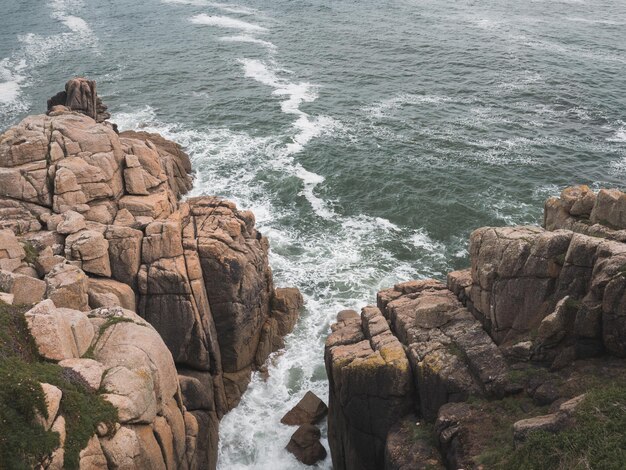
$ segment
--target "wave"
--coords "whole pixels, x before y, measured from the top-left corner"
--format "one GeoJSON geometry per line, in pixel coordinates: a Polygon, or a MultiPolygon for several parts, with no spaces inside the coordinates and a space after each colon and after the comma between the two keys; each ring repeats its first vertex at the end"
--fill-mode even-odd
{"type": "Polygon", "coordinates": [[[162,3],[179,4],[195,6],[207,6],[212,7],[228,12],[237,14],[248,15],[253,15],[257,14],[257,10],[248,7],[237,5],[222,3],[212,2],[205,0],[162,0],[162,3]]]}
{"type": "Polygon", "coordinates": [[[309,202],[318,216],[325,219],[333,218],[336,214],[324,200],[315,195],[314,189],[324,181],[323,177],[307,170],[299,164],[294,162],[292,155],[299,153],[313,139],[325,134],[330,134],[334,130],[341,127],[340,123],[334,119],[324,115],[313,117],[299,109],[303,102],[313,102],[317,97],[317,86],[307,82],[294,83],[278,75],[275,64],[272,68],[262,61],[254,59],[239,59],[243,67],[245,76],[274,89],[272,95],[286,98],[280,104],[282,113],[298,116],[292,126],[297,132],[291,137],[291,141],[283,148],[276,151],[274,160],[274,164],[289,170],[292,175],[303,181],[304,187],[301,193],[309,202]]]}
{"type": "Polygon", "coordinates": [[[0,124],[6,125],[5,119],[28,110],[30,104],[22,95],[22,88],[32,85],[34,68],[48,63],[51,57],[55,52],[81,48],[95,44],[96,39],[87,23],[81,18],[67,13],[79,11],[83,6],[82,0],[52,0],[46,4],[51,10],[50,17],[62,23],[70,31],[48,36],[31,33],[18,36],[19,47],[10,56],[0,60],[0,124]]]}
{"type": "Polygon", "coordinates": [[[232,42],[249,43],[261,45],[268,48],[269,50],[274,51],[276,50],[276,46],[272,42],[262,40],[251,36],[245,35],[239,35],[237,36],[224,36],[219,38],[220,41],[225,42],[232,42]]]}
{"type": "MultiPolygon", "coordinates": [[[[413,230],[399,226],[384,218],[365,215],[343,215],[335,212],[320,223],[306,223],[300,212],[303,208],[295,200],[285,203],[275,192],[277,187],[289,186],[293,177],[301,179],[305,191],[310,191],[323,181],[323,177],[305,169],[281,146],[284,135],[261,138],[219,127],[190,129],[178,124],[162,122],[151,107],[115,115],[112,120],[122,129],[133,128],[159,133],[182,144],[190,156],[197,174],[192,195],[217,194],[233,199],[240,207],[253,210],[259,230],[271,240],[270,260],[276,285],[298,285],[306,299],[306,308],[293,333],[286,338],[286,348],[272,355],[268,363],[269,377],[255,374],[240,404],[221,420],[218,468],[272,470],[277,468],[306,469],[283,449],[295,429],[278,423],[280,419],[309,389],[321,397],[327,396],[328,388],[323,365],[323,343],[337,312],[347,308],[358,309],[373,299],[376,291],[403,280],[438,275],[448,270],[443,244],[434,240],[423,230],[413,230]],[[400,243],[424,262],[418,263],[399,259],[389,247],[400,243]],[[277,179],[270,186],[266,182],[270,173],[277,179]]],[[[326,201],[317,198],[322,208],[312,206],[312,211],[326,210],[326,201]]],[[[322,425],[322,443],[327,447],[327,429],[322,425]]],[[[329,458],[317,466],[329,470],[331,466],[329,458]]],[[[284,84],[284,80],[277,76],[271,82],[284,84]]],[[[274,75],[265,73],[264,80],[274,75]]]]}
{"type": "Polygon", "coordinates": [[[381,101],[374,105],[364,108],[364,111],[375,118],[381,118],[388,117],[395,111],[406,105],[429,104],[433,104],[437,105],[446,102],[451,101],[451,98],[445,96],[431,95],[422,95],[406,93],[401,94],[381,101]]]}
{"type": "Polygon", "coordinates": [[[79,17],[74,16],[66,16],[62,18],[62,22],[71,30],[82,35],[87,35],[91,34],[91,29],[85,20],[79,17]]]}
{"type": "Polygon", "coordinates": [[[622,143],[626,143],[626,124],[625,126],[623,122],[621,127],[615,131],[613,136],[607,139],[607,141],[611,142],[622,143]]]}
{"type": "Polygon", "coordinates": [[[204,14],[200,14],[191,18],[191,22],[195,24],[209,25],[224,28],[236,29],[253,32],[266,32],[267,28],[258,25],[233,18],[224,16],[215,16],[204,14]]]}

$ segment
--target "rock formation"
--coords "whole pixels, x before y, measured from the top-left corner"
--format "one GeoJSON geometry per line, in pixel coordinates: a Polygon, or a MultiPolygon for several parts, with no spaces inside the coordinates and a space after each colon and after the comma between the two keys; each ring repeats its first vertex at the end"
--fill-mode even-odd
{"type": "MultiPolygon", "coordinates": [[[[37,317],[42,330],[30,330],[37,341],[47,335],[49,327],[57,331],[80,328],[87,333],[65,343],[62,337],[48,341],[49,358],[85,372],[88,383],[101,365],[107,371],[102,387],[113,392],[107,397],[119,409],[121,429],[108,441],[100,440],[109,468],[141,468],[166,465],[170,468],[215,468],[219,419],[239,402],[253,371],[263,365],[271,352],[283,347],[282,337],[292,330],[304,300],[296,288],[274,289],[268,258],[268,241],[255,228],[254,215],[219,197],[201,197],[180,201],[192,185],[190,160],[180,147],[156,134],[130,131],[118,133],[96,93],[95,82],[76,78],[48,102],[48,115],[30,116],[0,136],[0,289],[3,300],[17,304],[35,304],[50,311],[37,317]],[[130,320],[106,332],[131,331],[117,342],[108,335],[103,353],[97,324],[112,315],[130,320]],[[157,332],[169,351],[158,352],[167,369],[160,370],[161,364],[144,360],[143,331],[152,336],[150,341],[157,342],[157,332]],[[157,463],[145,452],[160,448],[164,460],[157,463]],[[99,366],[84,356],[88,349],[99,366]],[[135,371],[147,366],[152,376],[135,371]],[[142,348],[125,349],[126,344],[140,344],[142,348]]],[[[97,455],[95,440],[88,455],[97,455]]]]}
{"type": "Polygon", "coordinates": [[[471,269],[449,273],[446,283],[434,280],[409,281],[378,293],[377,306],[366,306],[361,313],[341,311],[326,343],[325,361],[330,384],[329,411],[329,440],[334,469],[475,468],[496,453],[485,437],[491,432],[514,433],[516,445],[534,431],[559,432],[573,423],[571,416],[583,396],[563,404],[548,415],[542,407],[582,394],[592,379],[608,383],[626,376],[626,323],[626,194],[616,190],[603,190],[595,194],[585,186],[565,189],[560,197],[546,201],[544,228],[531,226],[477,229],[470,236],[471,269]]]}

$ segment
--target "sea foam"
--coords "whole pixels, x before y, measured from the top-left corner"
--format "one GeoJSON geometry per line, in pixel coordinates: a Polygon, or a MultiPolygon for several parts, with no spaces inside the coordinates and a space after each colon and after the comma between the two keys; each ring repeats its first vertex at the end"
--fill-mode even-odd
{"type": "Polygon", "coordinates": [[[236,29],[253,32],[266,32],[267,28],[258,25],[233,18],[224,16],[215,16],[204,14],[200,14],[191,18],[191,22],[195,24],[209,25],[224,28],[236,29]]]}
{"type": "Polygon", "coordinates": [[[239,35],[235,36],[224,36],[219,38],[220,41],[225,42],[231,42],[246,43],[257,44],[268,48],[269,50],[274,51],[276,50],[276,46],[272,42],[262,40],[248,35],[239,35]]]}

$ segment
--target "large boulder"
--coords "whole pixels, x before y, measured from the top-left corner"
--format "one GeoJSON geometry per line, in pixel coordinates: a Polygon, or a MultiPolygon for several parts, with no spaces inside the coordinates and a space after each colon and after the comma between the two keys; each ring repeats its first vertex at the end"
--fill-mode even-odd
{"type": "Polygon", "coordinates": [[[42,300],[46,291],[46,283],[32,276],[1,270],[0,271],[0,292],[4,292],[13,295],[13,304],[20,305],[31,305],[42,300]]]}
{"type": "Polygon", "coordinates": [[[46,286],[46,298],[52,300],[56,306],[61,307],[74,308],[83,311],[89,311],[88,296],[88,278],[81,269],[71,264],[62,263],[54,266],[45,278],[46,286]]]}
{"type": "Polygon", "coordinates": [[[94,336],[94,330],[85,313],[65,308],[57,308],[51,300],[47,299],[39,303],[25,314],[26,321],[39,353],[45,359],[60,361],[66,359],[81,357],[88,349],[94,336]]]}

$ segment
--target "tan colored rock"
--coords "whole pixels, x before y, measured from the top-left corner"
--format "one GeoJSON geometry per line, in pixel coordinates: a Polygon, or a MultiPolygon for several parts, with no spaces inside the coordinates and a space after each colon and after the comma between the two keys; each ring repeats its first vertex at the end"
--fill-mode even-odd
{"type": "Polygon", "coordinates": [[[73,358],[71,359],[66,359],[59,362],[59,366],[72,370],[83,378],[85,383],[91,391],[96,392],[99,390],[102,381],[102,377],[105,371],[104,366],[100,363],[94,360],[86,358],[73,358]]]}
{"type": "Polygon", "coordinates": [[[17,125],[7,130],[4,134],[0,135],[0,166],[7,167],[14,167],[38,161],[45,161],[48,151],[48,141],[46,137],[46,131],[48,120],[43,114],[36,116],[29,116],[22,121],[17,125]]]}
{"type": "Polygon", "coordinates": [[[64,448],[67,434],[66,433],[66,425],[65,418],[60,414],[55,420],[50,430],[59,434],[59,447],[52,453],[51,457],[51,461],[46,470],[63,470],[64,466],[64,460],[65,450],[64,448]]]}
{"type": "Polygon", "coordinates": [[[185,427],[185,438],[186,450],[185,457],[189,468],[197,468],[197,441],[199,430],[197,419],[192,413],[185,411],[183,415],[185,427]]]}
{"type": "Polygon", "coordinates": [[[17,238],[14,234],[12,230],[0,230],[0,259],[16,259],[20,261],[24,259],[26,255],[24,250],[22,246],[19,242],[17,238]]]}
{"type": "Polygon", "coordinates": [[[87,277],[83,271],[79,268],[70,264],[58,264],[46,275],[45,279],[47,286],[46,297],[53,301],[58,307],[63,307],[74,308],[78,310],[85,311],[89,311],[88,298],[88,286],[87,277]]]}
{"type": "Polygon", "coordinates": [[[111,276],[115,279],[129,285],[134,288],[137,284],[137,276],[141,263],[141,258],[143,234],[141,231],[129,227],[114,225],[109,225],[105,233],[105,237],[109,243],[109,257],[111,268],[111,276]]]}
{"type": "Polygon", "coordinates": [[[22,234],[32,232],[36,232],[42,229],[42,225],[39,217],[49,212],[48,208],[38,205],[29,203],[0,197],[0,229],[7,229],[17,234],[22,234]]]}
{"type": "MultiPolygon", "coordinates": [[[[137,383],[137,388],[141,387],[149,388],[154,396],[153,400],[156,404],[156,412],[161,413],[163,404],[171,399],[178,392],[178,385],[176,369],[171,354],[154,328],[133,312],[119,308],[101,308],[94,310],[90,313],[92,323],[100,330],[100,335],[94,344],[93,348],[95,359],[104,364],[106,368],[112,368],[118,366],[129,369],[138,375],[147,374],[148,378],[143,385],[139,384],[141,377],[133,378],[133,384],[137,383]],[[150,388],[150,381],[154,384],[150,388]]],[[[116,381],[111,384],[119,390],[124,390],[124,394],[133,393],[132,389],[127,393],[123,387],[123,381],[116,381]]],[[[145,399],[146,406],[141,405],[139,411],[150,410],[150,400],[145,399]]],[[[125,372],[121,372],[112,378],[128,375],[128,381],[133,377],[125,372]]]]}
{"type": "Polygon", "coordinates": [[[129,470],[133,469],[140,470],[144,469],[159,470],[166,470],[160,448],[149,425],[130,425],[128,426],[122,426],[113,437],[100,439],[100,442],[110,468],[129,470]]]}
{"type": "Polygon", "coordinates": [[[58,233],[65,234],[72,234],[84,230],[86,226],[84,217],[80,214],[72,210],[68,211],[63,214],[63,220],[57,225],[56,230],[58,233]]]}
{"type": "Polygon", "coordinates": [[[118,226],[134,228],[138,228],[138,224],[134,216],[126,209],[122,209],[117,212],[114,222],[114,225],[118,226]]]}
{"type": "Polygon", "coordinates": [[[119,202],[120,209],[126,209],[136,217],[143,216],[148,216],[154,219],[164,218],[170,215],[173,209],[167,193],[166,191],[159,191],[147,196],[141,196],[127,195],[122,197],[119,202]]]}
{"type": "Polygon", "coordinates": [[[591,222],[607,226],[614,229],[622,229],[626,228],[626,194],[616,189],[602,189],[597,194],[596,201],[590,216],[591,222]]]}
{"type": "Polygon", "coordinates": [[[89,303],[92,308],[121,306],[122,308],[136,312],[135,293],[129,285],[111,279],[95,278],[90,278],[88,281],[88,287],[89,303]]]}
{"type": "Polygon", "coordinates": [[[292,332],[298,318],[300,309],[304,304],[304,300],[300,291],[296,288],[276,288],[272,297],[271,310],[271,316],[277,320],[278,335],[284,336],[292,332]]]}
{"type": "Polygon", "coordinates": [[[94,230],[83,230],[67,237],[66,242],[65,255],[68,260],[72,260],[81,261],[82,269],[86,272],[102,276],[111,277],[111,268],[108,251],[109,247],[109,242],[105,239],[103,234],[94,230]]]}
{"type": "Polygon", "coordinates": [[[124,179],[127,193],[133,195],[149,195],[150,193],[147,188],[144,178],[144,171],[139,167],[129,167],[124,170],[124,179]]]}
{"type": "Polygon", "coordinates": [[[59,409],[63,393],[59,388],[47,383],[41,383],[41,387],[43,391],[48,418],[46,418],[42,415],[38,413],[36,419],[46,430],[50,430],[57,416],[59,409]]]}
{"type": "Polygon", "coordinates": [[[46,299],[35,306],[25,314],[27,324],[37,346],[39,354],[44,358],[58,361],[82,356],[88,350],[94,335],[94,331],[92,326],[85,314],[79,311],[63,308],[56,308],[50,299],[46,299]]]}
{"type": "Polygon", "coordinates": [[[174,445],[174,439],[170,428],[165,417],[157,416],[154,421],[153,426],[155,437],[161,449],[164,458],[165,464],[168,469],[174,469],[178,468],[178,457],[175,452],[174,445]]]}
{"type": "Polygon", "coordinates": [[[39,276],[36,270],[36,269],[29,265],[25,265],[24,263],[12,271],[16,274],[20,274],[23,275],[39,280],[39,276]]]}
{"type": "Polygon", "coordinates": [[[17,305],[31,305],[41,301],[46,291],[46,284],[45,282],[31,276],[17,273],[0,270],[0,291],[13,295],[13,303],[17,305]]]}
{"type": "Polygon", "coordinates": [[[111,117],[107,111],[107,107],[102,103],[101,99],[97,96],[96,85],[95,81],[82,78],[75,78],[68,81],[65,86],[65,90],[57,94],[48,100],[48,115],[59,115],[69,112],[75,112],[83,114],[90,117],[98,122],[102,122],[111,117]]]}
{"type": "Polygon", "coordinates": [[[18,270],[18,268],[19,268],[23,266],[23,262],[19,259],[15,259],[3,258],[5,259],[0,259],[0,270],[10,272],[14,272],[18,270]]]}
{"type": "Polygon", "coordinates": [[[23,243],[28,243],[34,247],[40,253],[47,247],[51,248],[53,255],[61,255],[64,251],[64,245],[65,241],[64,236],[53,231],[39,231],[37,232],[31,232],[21,235],[20,238],[23,243]]]}
{"type": "Polygon", "coordinates": [[[116,366],[107,370],[101,385],[106,392],[101,396],[117,408],[120,423],[142,423],[149,424],[156,418],[157,407],[152,370],[144,368],[135,368],[131,369],[121,366],[116,366]]]}
{"type": "Polygon", "coordinates": [[[39,255],[36,259],[34,263],[35,268],[38,274],[42,277],[46,275],[57,265],[65,262],[66,261],[64,257],[58,255],[54,255],[51,247],[47,246],[39,255]]]}
{"type": "Polygon", "coordinates": [[[95,435],[90,438],[86,447],[79,452],[79,470],[107,470],[108,468],[107,461],[97,436],[95,435]]]}
{"type": "Polygon", "coordinates": [[[186,427],[185,420],[184,418],[185,408],[180,406],[175,400],[171,400],[163,406],[163,416],[166,420],[172,435],[172,442],[174,458],[178,465],[184,467],[184,463],[186,459],[186,452],[191,450],[187,448],[186,427]]]}

